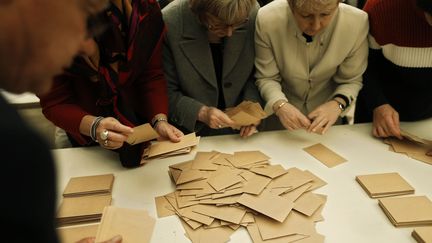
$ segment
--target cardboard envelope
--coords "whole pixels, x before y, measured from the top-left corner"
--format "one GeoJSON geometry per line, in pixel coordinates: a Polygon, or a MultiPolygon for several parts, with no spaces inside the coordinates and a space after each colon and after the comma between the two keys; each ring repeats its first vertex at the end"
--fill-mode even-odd
{"type": "Polygon", "coordinates": [[[148,141],[155,139],[159,137],[159,134],[153,129],[149,123],[146,123],[139,126],[133,128],[133,133],[127,138],[126,142],[132,145],[133,145],[148,141]]]}

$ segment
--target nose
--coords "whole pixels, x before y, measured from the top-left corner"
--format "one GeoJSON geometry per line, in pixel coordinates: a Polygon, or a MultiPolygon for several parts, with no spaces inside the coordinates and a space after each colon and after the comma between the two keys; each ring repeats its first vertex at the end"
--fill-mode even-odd
{"type": "Polygon", "coordinates": [[[79,48],[79,54],[90,56],[91,55],[96,51],[96,44],[94,40],[90,38],[87,38],[81,42],[81,44],[79,48]]]}
{"type": "Polygon", "coordinates": [[[314,32],[318,32],[320,30],[321,26],[321,22],[319,18],[314,18],[311,22],[310,24],[311,28],[314,32]]]}

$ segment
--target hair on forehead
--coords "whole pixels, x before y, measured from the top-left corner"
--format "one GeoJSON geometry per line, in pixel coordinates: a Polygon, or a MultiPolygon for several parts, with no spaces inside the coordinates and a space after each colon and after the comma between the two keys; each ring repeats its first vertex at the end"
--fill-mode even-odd
{"type": "Polygon", "coordinates": [[[249,13],[256,3],[256,0],[189,0],[191,10],[199,16],[203,16],[206,12],[221,19],[224,23],[229,24],[237,23],[243,20],[248,17],[249,13]]]}
{"type": "Polygon", "coordinates": [[[293,7],[297,9],[311,10],[313,11],[322,10],[323,7],[327,7],[334,4],[341,2],[341,0],[288,0],[288,1],[292,8],[293,7]]]}

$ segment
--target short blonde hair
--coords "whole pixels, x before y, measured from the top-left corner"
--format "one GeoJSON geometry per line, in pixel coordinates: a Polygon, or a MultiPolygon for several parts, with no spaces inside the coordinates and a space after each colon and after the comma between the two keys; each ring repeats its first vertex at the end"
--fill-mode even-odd
{"type": "Polygon", "coordinates": [[[333,4],[341,2],[341,0],[288,0],[289,4],[291,7],[292,8],[299,9],[316,11],[318,10],[322,10],[322,8],[333,4]]]}
{"type": "Polygon", "coordinates": [[[233,24],[243,20],[248,16],[251,10],[256,4],[256,0],[189,0],[191,10],[200,17],[202,17],[207,13],[217,17],[227,24],[233,24]]]}

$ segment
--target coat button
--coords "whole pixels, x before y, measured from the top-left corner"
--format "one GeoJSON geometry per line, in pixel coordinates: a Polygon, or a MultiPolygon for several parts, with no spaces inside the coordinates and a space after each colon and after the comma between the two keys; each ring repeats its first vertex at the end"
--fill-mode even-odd
{"type": "Polygon", "coordinates": [[[228,88],[232,87],[232,83],[230,82],[226,82],[228,83],[224,83],[224,88],[228,88]]]}

